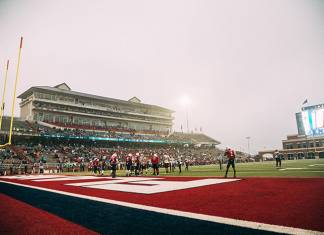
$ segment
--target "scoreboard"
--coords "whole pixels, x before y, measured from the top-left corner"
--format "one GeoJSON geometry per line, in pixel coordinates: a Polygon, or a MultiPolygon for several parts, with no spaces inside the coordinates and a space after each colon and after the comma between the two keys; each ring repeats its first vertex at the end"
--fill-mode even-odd
{"type": "Polygon", "coordinates": [[[302,121],[305,132],[305,134],[311,136],[315,136],[324,135],[324,107],[320,106],[319,107],[321,108],[317,108],[316,106],[313,108],[309,108],[305,110],[305,108],[302,112],[302,121]]]}

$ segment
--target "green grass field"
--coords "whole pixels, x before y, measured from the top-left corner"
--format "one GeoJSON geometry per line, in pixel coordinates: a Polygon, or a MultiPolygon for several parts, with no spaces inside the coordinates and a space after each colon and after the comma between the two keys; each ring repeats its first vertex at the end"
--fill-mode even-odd
{"type": "MultiPolygon", "coordinates": [[[[237,163],[236,166],[237,173],[237,177],[324,177],[324,159],[317,160],[292,160],[282,161],[282,168],[276,168],[274,161],[261,162],[251,163],[237,163]]],[[[195,166],[189,167],[189,171],[185,171],[183,169],[180,175],[177,168],[175,172],[166,174],[164,168],[161,168],[161,175],[176,176],[220,176],[224,176],[227,165],[223,164],[223,170],[219,170],[219,165],[195,166]]],[[[233,176],[233,170],[230,168],[228,176],[231,177],[233,176]]]]}
{"type": "MultiPolygon", "coordinates": [[[[275,168],[275,162],[273,161],[250,163],[236,163],[237,177],[324,177],[324,159],[320,159],[316,160],[290,160],[282,161],[282,168],[275,168]]],[[[180,175],[177,167],[174,172],[170,173],[166,173],[164,168],[160,168],[160,176],[186,176],[190,177],[209,176],[224,177],[226,165],[224,163],[222,171],[219,169],[219,165],[215,165],[197,166],[190,166],[189,171],[185,171],[183,166],[182,168],[182,172],[180,175]]],[[[117,173],[118,176],[125,176],[125,170],[118,170],[117,173]]],[[[233,171],[231,167],[229,171],[228,177],[233,177],[233,171]]],[[[91,171],[84,173],[80,173],[83,175],[92,175],[91,171]]],[[[152,170],[151,169],[147,176],[152,176],[152,170]]],[[[72,174],[81,175],[77,171],[76,173],[67,173],[72,174]]],[[[110,174],[106,170],[105,175],[110,174]]]]}

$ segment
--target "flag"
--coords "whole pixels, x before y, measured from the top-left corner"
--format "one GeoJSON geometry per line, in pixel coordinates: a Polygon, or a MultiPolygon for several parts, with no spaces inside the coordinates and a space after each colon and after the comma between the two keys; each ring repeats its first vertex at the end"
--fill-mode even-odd
{"type": "Polygon", "coordinates": [[[303,105],[308,103],[308,102],[307,98],[302,104],[303,105]]]}
{"type": "Polygon", "coordinates": [[[181,123],[181,130],[183,133],[183,127],[181,123]]]}

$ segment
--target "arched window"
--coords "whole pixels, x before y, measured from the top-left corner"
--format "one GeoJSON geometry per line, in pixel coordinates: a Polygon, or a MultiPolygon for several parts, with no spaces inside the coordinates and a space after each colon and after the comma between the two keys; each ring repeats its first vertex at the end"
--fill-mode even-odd
{"type": "Polygon", "coordinates": [[[297,158],[300,159],[304,159],[305,155],[304,157],[304,153],[300,152],[297,154],[297,158]]]}
{"type": "Polygon", "coordinates": [[[305,158],[311,159],[315,159],[315,153],[313,152],[308,152],[307,157],[305,158]]]}

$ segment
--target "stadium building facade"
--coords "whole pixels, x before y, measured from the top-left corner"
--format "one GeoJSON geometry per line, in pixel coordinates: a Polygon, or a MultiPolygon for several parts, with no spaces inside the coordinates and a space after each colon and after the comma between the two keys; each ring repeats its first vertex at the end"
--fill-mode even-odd
{"type": "Polygon", "coordinates": [[[139,131],[163,132],[167,133],[171,131],[174,119],[172,115],[175,111],[156,105],[143,104],[136,96],[128,101],[98,96],[74,91],[65,83],[63,83],[53,87],[47,86],[35,86],[30,88],[17,97],[21,99],[20,105],[21,111],[20,115],[22,119],[47,123],[59,126],[84,127],[112,128],[139,131]]]}
{"type": "MultiPolygon", "coordinates": [[[[298,133],[293,135],[288,135],[286,139],[282,141],[282,150],[279,151],[285,159],[293,160],[294,159],[305,159],[324,158],[324,104],[317,104],[315,105],[309,105],[302,107],[301,112],[298,112],[295,114],[298,133]]],[[[259,151],[259,157],[269,153],[273,154],[275,150],[265,151],[259,151]]]]}
{"type": "Polygon", "coordinates": [[[283,148],[281,152],[284,153],[287,159],[305,159],[324,158],[324,136],[318,136],[296,135],[289,135],[286,140],[282,141],[283,148]]]}

